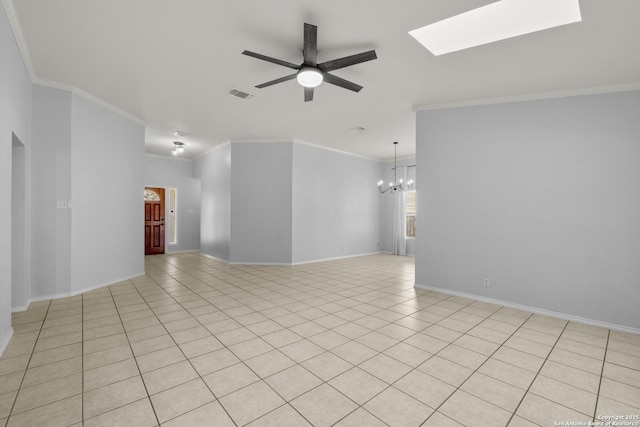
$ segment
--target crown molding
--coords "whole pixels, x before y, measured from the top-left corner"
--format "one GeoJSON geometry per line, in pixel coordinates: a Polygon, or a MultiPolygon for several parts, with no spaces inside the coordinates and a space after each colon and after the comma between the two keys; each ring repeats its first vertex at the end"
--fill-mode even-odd
{"type": "Polygon", "coordinates": [[[244,139],[233,139],[228,142],[235,144],[240,144],[263,143],[291,143],[294,141],[290,138],[248,138],[244,139]]]}
{"type": "Polygon", "coordinates": [[[424,104],[412,106],[414,112],[430,110],[435,110],[477,106],[517,102],[531,101],[569,97],[575,96],[592,95],[640,90],[640,82],[633,82],[624,84],[603,86],[557,91],[535,93],[493,98],[489,98],[438,104],[424,104]]]}
{"type": "Polygon", "coordinates": [[[164,155],[152,153],[148,153],[146,152],[144,153],[145,157],[157,158],[158,159],[177,161],[190,162],[195,159],[184,157],[182,157],[170,155],[164,155]]]}
{"type": "Polygon", "coordinates": [[[70,92],[99,105],[121,116],[145,126],[148,124],[145,121],[134,115],[121,109],[94,95],[77,88],[58,82],[42,79],[37,76],[26,40],[14,5],[12,0],[2,0],[3,6],[14,36],[17,46],[22,56],[23,62],[32,83],[51,88],[70,92]]]}
{"type": "MultiPolygon", "coordinates": [[[[416,155],[412,155],[408,156],[400,157],[396,160],[399,162],[408,161],[415,163],[416,159],[416,155]]],[[[390,163],[394,163],[394,158],[391,158],[386,160],[381,161],[379,162],[385,164],[390,163]]],[[[402,166],[407,166],[405,165],[399,165],[402,166]]]]}
{"type": "Polygon", "coordinates": [[[31,81],[36,80],[36,75],[28,46],[12,0],[1,0],[10,25],[12,29],[17,46],[20,52],[26,69],[31,81]]]}
{"type": "Polygon", "coordinates": [[[327,151],[335,152],[336,153],[349,156],[376,162],[381,164],[381,160],[375,158],[353,153],[338,149],[317,144],[308,142],[303,140],[295,139],[293,141],[294,143],[308,146],[327,151]]]}
{"type": "Polygon", "coordinates": [[[216,151],[227,146],[230,146],[231,142],[231,141],[227,140],[215,146],[196,156],[190,159],[194,161],[204,157],[210,154],[211,153],[216,151]]]}
{"type": "Polygon", "coordinates": [[[70,90],[74,94],[98,105],[114,113],[145,126],[147,125],[146,121],[126,111],[121,109],[98,97],[81,89],[75,87],[70,90]]]}

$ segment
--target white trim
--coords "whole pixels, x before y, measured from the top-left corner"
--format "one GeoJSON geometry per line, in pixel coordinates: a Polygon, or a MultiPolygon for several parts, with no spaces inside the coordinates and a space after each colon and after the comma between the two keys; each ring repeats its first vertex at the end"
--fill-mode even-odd
{"type": "MultiPolygon", "coordinates": [[[[396,160],[399,162],[406,161],[413,161],[414,164],[416,159],[415,153],[414,155],[404,156],[405,157],[400,157],[396,160]]],[[[391,159],[380,161],[378,161],[384,165],[388,164],[392,165],[394,162],[394,158],[389,158],[391,159]]],[[[398,165],[401,166],[410,166],[408,165],[398,165]]]]}
{"type": "Polygon", "coordinates": [[[211,153],[228,145],[230,146],[231,142],[231,141],[227,140],[217,145],[190,159],[190,160],[194,161],[204,157],[211,153]]]}
{"type": "Polygon", "coordinates": [[[57,82],[41,79],[36,77],[32,79],[32,83],[45,87],[66,91],[76,95],[80,97],[104,108],[120,116],[145,126],[147,125],[146,121],[113,105],[97,96],[75,87],[70,86],[57,82]]]}
{"type": "Polygon", "coordinates": [[[25,311],[27,310],[31,302],[31,299],[29,299],[26,305],[22,306],[12,307],[11,310],[12,313],[20,312],[25,311]]]}
{"type": "MultiPolygon", "coordinates": [[[[168,200],[169,222],[169,230],[171,230],[171,225],[172,220],[171,215],[171,193],[172,189],[175,193],[174,214],[173,222],[173,226],[175,229],[175,240],[172,242],[170,241],[171,237],[168,237],[166,246],[165,251],[166,252],[168,246],[176,246],[179,244],[178,241],[178,191],[177,187],[170,187],[165,189],[165,198],[167,190],[169,194],[168,200]]],[[[166,218],[166,211],[165,216],[166,218]]]]}
{"type": "Polygon", "coordinates": [[[577,96],[590,95],[640,90],[640,82],[634,82],[625,84],[613,85],[576,89],[557,91],[525,94],[494,98],[488,98],[447,103],[437,104],[425,104],[413,106],[413,112],[431,110],[436,110],[475,106],[490,105],[515,102],[531,101],[549,99],[577,96]]]}
{"type": "Polygon", "coordinates": [[[179,161],[191,162],[194,159],[189,158],[176,156],[172,156],[171,154],[166,155],[162,155],[153,153],[149,153],[145,152],[144,155],[149,157],[161,159],[167,160],[165,159],[170,159],[174,160],[179,161]]]}
{"type": "MultiPolygon", "coordinates": [[[[179,250],[175,251],[165,252],[165,255],[173,254],[188,253],[200,253],[200,249],[194,249],[192,250],[179,250]]],[[[206,254],[201,254],[204,255],[206,254]]]]}
{"type": "Polygon", "coordinates": [[[374,158],[362,155],[349,152],[334,148],[316,144],[301,140],[297,139],[294,139],[293,142],[298,144],[305,145],[313,147],[320,149],[337,153],[366,160],[373,161],[377,163],[383,162],[379,159],[374,158]]]}
{"type": "Polygon", "coordinates": [[[31,80],[33,84],[45,87],[63,91],[71,93],[73,92],[73,87],[62,83],[49,80],[42,79],[37,77],[31,80]]]}
{"type": "MultiPolygon", "coordinates": [[[[396,255],[395,253],[394,255],[392,251],[380,251],[382,252],[377,252],[379,253],[391,255],[397,256],[401,256],[403,255],[396,255]]],[[[415,253],[411,253],[407,252],[407,253],[408,254],[402,256],[410,257],[416,258],[415,257],[415,253]]]]}
{"type": "MultiPolygon", "coordinates": [[[[387,161],[382,160],[341,150],[296,139],[242,139],[240,140],[228,140],[211,148],[204,152],[190,159],[195,161],[209,154],[214,151],[227,145],[236,144],[263,143],[287,143],[304,145],[349,156],[371,161],[378,163],[386,163],[387,161]]],[[[406,158],[415,159],[415,155],[406,158]]],[[[158,156],[161,157],[165,156],[158,156]]]]}
{"type": "Polygon", "coordinates": [[[229,261],[204,253],[200,251],[199,251],[201,255],[214,260],[217,261],[227,264],[229,264],[229,261]]]}
{"type": "Polygon", "coordinates": [[[27,72],[32,82],[37,79],[36,76],[35,71],[29,49],[20,23],[12,0],[2,0],[3,5],[9,22],[12,29],[17,46],[21,54],[27,72]]]}
{"type": "Polygon", "coordinates": [[[235,144],[248,144],[271,143],[293,143],[293,140],[290,138],[247,138],[243,139],[236,139],[230,140],[230,143],[235,144]]]}
{"type": "MultiPolygon", "coordinates": [[[[210,149],[192,159],[195,160],[208,154],[212,151],[225,145],[226,144],[243,144],[276,143],[284,143],[299,144],[308,146],[349,156],[371,161],[378,163],[384,162],[375,158],[349,152],[338,149],[304,141],[299,139],[281,138],[272,138],[266,139],[247,139],[229,140],[210,149]]],[[[410,157],[415,159],[415,155],[410,157]]]]}
{"type": "Polygon", "coordinates": [[[135,274],[116,279],[108,283],[104,283],[91,286],[83,289],[70,292],[59,293],[55,294],[33,297],[29,300],[29,304],[35,302],[51,300],[76,296],[81,294],[105,287],[113,285],[120,282],[132,279],[138,277],[145,276],[145,272],[135,274]]]}
{"type": "Polygon", "coordinates": [[[331,261],[364,256],[388,253],[383,251],[375,251],[377,252],[372,252],[335,257],[319,259],[304,261],[289,263],[256,262],[238,262],[225,260],[202,252],[199,253],[204,256],[224,263],[230,265],[244,265],[267,266],[295,266],[320,262],[331,261]]]}
{"type": "Polygon", "coordinates": [[[386,252],[380,251],[365,253],[349,255],[327,258],[312,260],[295,262],[290,265],[295,266],[309,264],[320,262],[339,260],[357,257],[373,255],[382,254],[386,252]]]}
{"type": "Polygon", "coordinates": [[[8,345],[13,334],[13,328],[10,327],[6,334],[5,335],[0,341],[0,358],[8,346],[8,345]]]}
{"type": "Polygon", "coordinates": [[[74,87],[71,92],[87,100],[99,105],[108,110],[144,126],[147,125],[146,121],[128,112],[123,110],[96,96],[81,89],[74,87]]]}
{"type": "Polygon", "coordinates": [[[35,77],[36,78],[32,78],[32,83],[41,86],[69,92],[104,108],[120,116],[135,122],[146,127],[147,123],[145,121],[138,117],[119,108],[96,96],[80,89],[56,82],[35,77]]]}
{"type": "Polygon", "coordinates": [[[121,116],[145,126],[147,125],[146,121],[109,103],[101,98],[75,87],[56,82],[38,78],[36,74],[30,51],[15,8],[12,0],[1,0],[18,48],[22,57],[23,62],[32,84],[37,84],[43,86],[70,92],[99,105],[121,116]]]}
{"type": "Polygon", "coordinates": [[[575,322],[633,334],[640,335],[640,329],[627,326],[614,324],[562,313],[514,303],[472,294],[460,292],[442,288],[415,283],[414,287],[419,289],[430,290],[440,292],[447,294],[476,300],[515,309],[544,315],[575,322]]]}
{"type": "Polygon", "coordinates": [[[246,262],[228,261],[230,262],[225,262],[229,265],[237,265],[256,266],[290,266],[294,265],[290,263],[270,262],[246,262]]]}

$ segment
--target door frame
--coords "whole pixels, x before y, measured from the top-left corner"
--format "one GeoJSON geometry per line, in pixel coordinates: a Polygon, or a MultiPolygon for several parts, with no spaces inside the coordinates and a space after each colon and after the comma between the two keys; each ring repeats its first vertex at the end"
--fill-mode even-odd
{"type": "MultiPolygon", "coordinates": [[[[166,188],[162,186],[151,186],[145,185],[144,190],[152,190],[157,193],[158,193],[161,198],[161,220],[162,222],[161,227],[162,251],[157,254],[165,254],[167,245],[166,238],[167,238],[166,233],[166,188]]],[[[146,206],[147,202],[143,197],[143,202],[145,206],[143,213],[145,217],[144,223],[145,229],[143,235],[143,239],[145,239],[145,255],[147,255],[146,250],[147,249],[146,244],[146,206]]]]}

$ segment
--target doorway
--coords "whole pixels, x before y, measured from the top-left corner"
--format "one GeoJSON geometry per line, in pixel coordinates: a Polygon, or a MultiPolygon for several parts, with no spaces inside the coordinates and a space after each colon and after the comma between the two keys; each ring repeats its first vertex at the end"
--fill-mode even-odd
{"type": "Polygon", "coordinates": [[[161,188],[145,187],[144,196],[144,203],[145,207],[144,211],[145,219],[145,255],[160,254],[164,254],[165,250],[165,189],[161,188]]]}
{"type": "Polygon", "coordinates": [[[25,147],[15,134],[12,134],[12,163],[11,186],[11,302],[13,311],[26,310],[30,296],[27,284],[27,250],[26,227],[27,223],[26,206],[26,152],[25,147]]]}

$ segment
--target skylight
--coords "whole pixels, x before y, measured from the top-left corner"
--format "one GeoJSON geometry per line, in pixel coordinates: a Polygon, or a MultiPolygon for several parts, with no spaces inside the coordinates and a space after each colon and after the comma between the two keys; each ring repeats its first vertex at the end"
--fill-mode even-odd
{"type": "Polygon", "coordinates": [[[436,56],[502,40],[534,32],[581,21],[580,9],[578,0],[503,0],[442,20],[408,32],[419,42],[436,56]]]}

